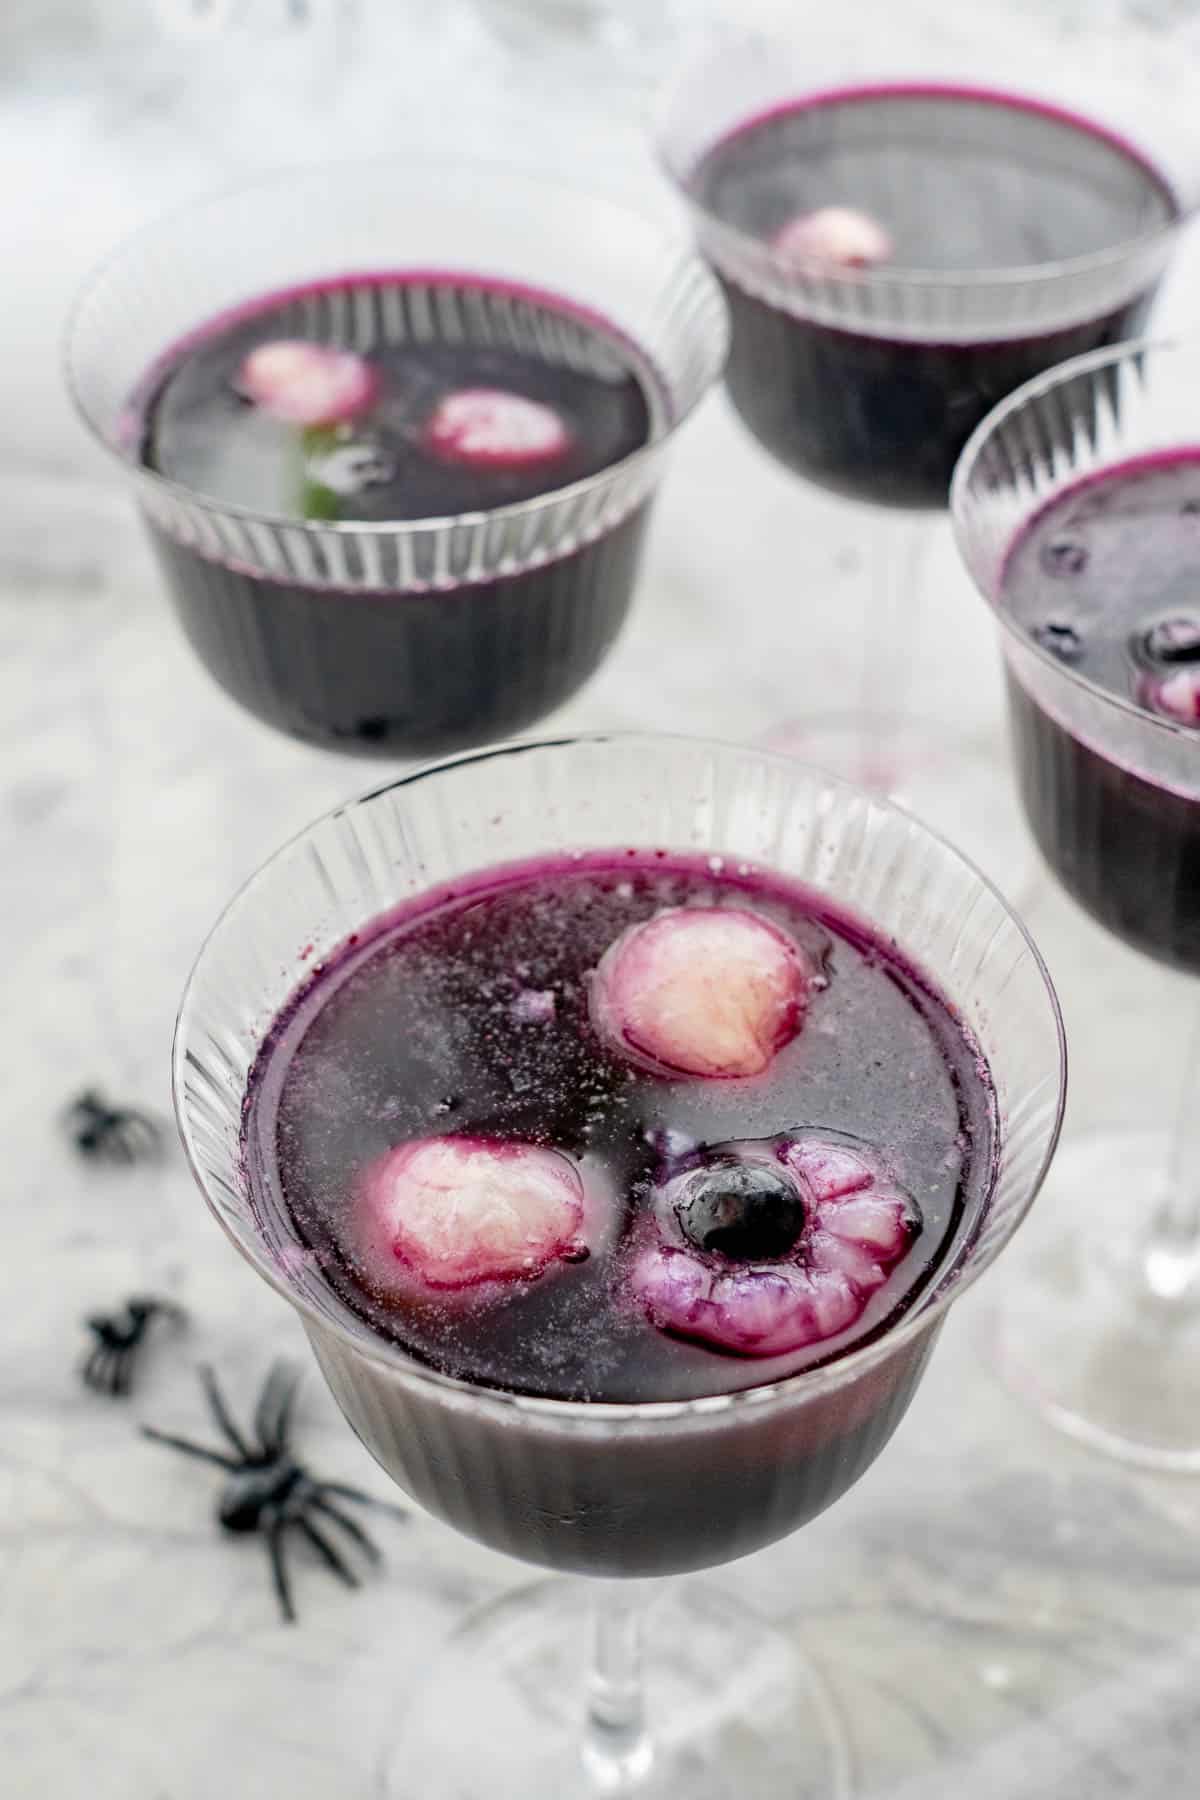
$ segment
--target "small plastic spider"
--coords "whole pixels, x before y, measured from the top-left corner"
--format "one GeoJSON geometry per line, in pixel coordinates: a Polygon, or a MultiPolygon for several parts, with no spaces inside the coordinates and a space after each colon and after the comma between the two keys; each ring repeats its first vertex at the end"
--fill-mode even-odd
{"type": "Polygon", "coordinates": [[[77,1150],[88,1159],[128,1164],[155,1159],[160,1152],[162,1139],[159,1124],[147,1115],[132,1109],[110,1105],[99,1090],[90,1088],[73,1100],[64,1114],[64,1124],[77,1150]]]}
{"type": "Polygon", "coordinates": [[[170,1302],[148,1297],[133,1297],[125,1303],[123,1310],[107,1315],[90,1315],[85,1323],[96,1339],[82,1366],[82,1380],[96,1392],[122,1397],[130,1393],[135,1367],[152,1319],[162,1316],[181,1326],[185,1319],[184,1310],[170,1302]]]}
{"type": "Polygon", "coordinates": [[[290,1449],[291,1413],[298,1381],[297,1370],[281,1361],[271,1366],[258,1400],[254,1417],[254,1444],[248,1443],[230,1414],[212,1369],[202,1368],[201,1377],[213,1417],[235,1454],[219,1451],[149,1427],[142,1427],[145,1436],[226,1470],[230,1476],[218,1501],[217,1516],[221,1527],[233,1534],[265,1533],[275,1589],[284,1621],[295,1622],[296,1615],[284,1552],[287,1531],[300,1532],[331,1572],[351,1588],[359,1585],[359,1579],[321,1525],[334,1524],[373,1565],[383,1561],[380,1550],[363,1528],[334,1501],[354,1501],[407,1519],[406,1512],[353,1487],[314,1479],[294,1458],[290,1449]]]}

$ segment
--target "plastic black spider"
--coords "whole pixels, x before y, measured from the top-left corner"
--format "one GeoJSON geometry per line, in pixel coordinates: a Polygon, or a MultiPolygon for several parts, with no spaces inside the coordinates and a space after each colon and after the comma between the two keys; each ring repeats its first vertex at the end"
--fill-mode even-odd
{"type": "Polygon", "coordinates": [[[185,1318],[184,1310],[170,1302],[147,1297],[133,1297],[126,1302],[122,1310],[110,1315],[92,1315],[87,1318],[86,1325],[96,1339],[82,1366],[82,1380],[94,1391],[114,1396],[125,1396],[130,1392],[135,1367],[152,1320],[159,1315],[181,1325],[185,1318]]]}
{"type": "Polygon", "coordinates": [[[128,1164],[155,1159],[160,1152],[162,1140],[159,1124],[147,1115],[133,1109],[110,1105],[98,1089],[88,1089],[71,1102],[64,1115],[64,1124],[77,1150],[87,1159],[128,1164]]]}
{"type": "Polygon", "coordinates": [[[225,1469],[230,1477],[219,1499],[217,1517],[222,1527],[233,1534],[265,1533],[274,1583],[284,1620],[294,1623],[296,1616],[284,1553],[285,1534],[292,1529],[304,1537],[327,1567],[349,1587],[359,1586],[359,1579],[321,1525],[334,1524],[373,1565],[381,1562],[382,1554],[367,1532],[334,1501],[354,1501],[407,1519],[404,1509],[387,1504],[352,1486],[316,1480],[293,1458],[290,1448],[291,1413],[299,1376],[294,1367],[279,1361],[270,1368],[254,1413],[254,1444],[248,1443],[231,1416],[212,1369],[201,1369],[201,1377],[213,1417],[235,1454],[215,1450],[149,1427],[142,1427],[145,1436],[225,1469]]]}

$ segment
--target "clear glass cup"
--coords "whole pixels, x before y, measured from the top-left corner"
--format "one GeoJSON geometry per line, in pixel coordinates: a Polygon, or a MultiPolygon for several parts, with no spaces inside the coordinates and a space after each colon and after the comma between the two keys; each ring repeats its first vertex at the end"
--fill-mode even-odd
{"type": "Polygon", "coordinates": [[[1064,1045],[1057,1003],[1037,950],[999,896],[958,854],[901,811],[834,779],[758,750],[669,737],[611,736],[518,745],[451,762],[409,777],[323,818],[273,857],[233,901],[204,946],[182,1002],[173,1061],[178,1119],[192,1169],[217,1220],[258,1273],[298,1310],[332,1392],[361,1440],[407,1493],[438,1517],[485,1544],[538,1565],[591,1578],[593,1665],[584,1679],[582,1597],[566,1583],[541,1583],[470,1624],[436,1655],[389,1751],[396,1795],[411,1793],[412,1769],[420,1769],[423,1800],[634,1792],[706,1800],[826,1800],[845,1791],[846,1750],[818,1681],[742,1602],[678,1584],[650,1608],[650,1639],[643,1649],[643,1583],[737,1558],[781,1538],[837,1500],[874,1460],[904,1413],[949,1306],[985,1271],[1027,1214],[1054,1149],[1064,1097],[1064,1045]],[[402,898],[487,864],[619,845],[717,852],[785,872],[859,912],[900,943],[961,1009],[989,1061],[999,1100],[1000,1136],[993,1190],[984,1213],[965,1223],[930,1283],[895,1328],[832,1364],[772,1385],[683,1403],[607,1405],[520,1396],[443,1377],[372,1333],[297,1248],[288,1222],[246,1191],[240,1143],[243,1098],[257,1047],[296,983],[301,945],[319,957],[402,898]]]}
{"type": "Polygon", "coordinates": [[[200,660],[225,691],[265,722],[320,745],[399,757],[461,748],[520,732],[569,697],[601,663],[631,604],[648,512],[674,435],[719,375],[727,346],[727,317],[717,285],[685,240],[631,210],[543,177],[476,160],[413,155],[288,173],[189,207],[137,236],[96,274],[75,309],[66,341],[67,378],[82,416],[130,482],[182,626],[200,660]],[[446,517],[376,523],[275,516],[212,500],[140,465],[137,393],[153,360],[213,320],[261,297],[311,288],[314,282],[334,285],[295,306],[294,334],[365,352],[377,343],[413,338],[515,343],[544,356],[579,354],[544,326],[537,295],[548,294],[612,329],[635,348],[651,398],[650,440],[597,474],[518,503],[446,517]],[[463,279],[488,279],[510,296],[488,310],[475,305],[463,279]],[[361,276],[422,271],[400,291],[361,276]]]}
{"type": "MultiPolygon", "coordinates": [[[[1139,334],[1182,227],[1200,204],[1200,126],[1189,104],[1150,106],[1138,35],[1129,29],[1119,58],[1095,50],[1087,34],[1062,35],[1051,7],[1021,18],[985,2],[947,14],[912,0],[867,0],[837,20],[806,21],[803,37],[793,41],[755,34],[718,36],[684,68],[664,100],[657,133],[661,159],[688,207],[699,245],[720,277],[731,309],[732,343],[725,383],[736,412],[765,450],[811,485],[812,519],[862,555],[868,601],[860,690],[839,710],[781,721],[766,741],[900,799],[953,839],[1012,895],[1032,867],[1028,839],[987,744],[963,727],[913,714],[912,695],[922,660],[935,652],[919,638],[923,591],[928,585],[933,515],[945,511],[953,464],[973,429],[1003,395],[1069,356],[1139,334]],[[1051,172],[1071,126],[1091,122],[1155,171],[1173,199],[1171,216],[1152,215],[1147,201],[1127,237],[1066,259],[1054,259],[1055,223],[1046,224],[1046,258],[1010,267],[970,266],[972,226],[949,216],[967,192],[983,212],[1012,184],[1030,179],[1007,156],[1013,112],[1005,105],[976,106],[949,124],[944,186],[908,164],[906,135],[930,132],[920,113],[931,89],[984,100],[1021,99],[1039,109],[1036,127],[1058,137],[1028,149],[1051,172]],[[755,120],[797,110],[790,155],[820,163],[834,148],[847,189],[830,190],[828,204],[858,206],[894,230],[915,206],[947,216],[945,266],[921,269],[890,260],[864,267],[832,267],[731,223],[699,183],[705,160],[721,142],[755,120]],[[872,106],[801,112],[804,102],[879,91],[907,110],[888,117],[888,160],[880,160],[872,106]],[[954,167],[955,153],[971,160],[973,188],[954,167]]],[[[1085,208],[1088,177],[1079,179],[1078,206],[1085,208]]],[[[1110,166],[1095,184],[1119,181],[1110,166]]]]}
{"type": "MultiPolygon", "coordinates": [[[[1195,397],[1200,379],[1200,340],[1129,345],[1072,361],[1014,394],[978,429],[954,478],[952,506],[959,547],[975,583],[1000,623],[1019,787],[1042,855],[1070,896],[1119,939],[1168,968],[1200,976],[1200,744],[1194,731],[1098,687],[1020,633],[1005,612],[1000,588],[1005,558],[1012,543],[1038,512],[1075,484],[1135,459],[1200,450],[1195,397]]],[[[1198,1178],[1200,1030],[1184,1078],[1175,1131],[1100,1132],[1069,1144],[1056,1165],[1051,1201],[1023,1248],[1023,1277],[1004,1295],[992,1322],[992,1351],[1005,1377],[1053,1421],[1074,1435],[1129,1462],[1164,1470],[1200,1471],[1200,1182],[1198,1178]]]]}

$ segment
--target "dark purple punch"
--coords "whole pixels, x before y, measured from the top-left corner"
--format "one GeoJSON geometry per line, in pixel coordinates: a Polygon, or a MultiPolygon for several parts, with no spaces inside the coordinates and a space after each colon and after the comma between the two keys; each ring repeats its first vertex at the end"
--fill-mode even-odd
{"type": "MultiPolygon", "coordinates": [[[[314,974],[271,1031],[251,1075],[244,1119],[245,1170],[263,1208],[290,1221],[299,1246],[372,1329],[447,1375],[512,1392],[608,1404],[724,1395],[822,1364],[883,1333],[903,1314],[987,1201],[995,1148],[994,1097],[977,1049],[948,1005],[893,948],[810,892],[758,871],[646,852],[612,853],[490,871],[381,919],[314,974]],[[687,1057],[684,1024],[703,1049],[704,1076],[649,1068],[621,1035],[628,1013],[643,1040],[669,1025],[672,1056],[687,1057]],[[656,935],[615,983],[596,974],[611,948],[653,919],[656,935]],[[663,946],[672,929],[698,918],[707,955],[673,960],[663,946]],[[727,1072],[765,1046],[766,1065],[750,1076],[727,1072]]],[[[464,1472],[450,1502],[442,1471],[424,1497],[484,1541],[554,1566],[622,1574],[700,1567],[784,1535],[834,1501],[878,1453],[905,1409],[928,1347],[923,1343],[766,1432],[749,1417],[729,1466],[706,1464],[700,1504],[697,1438],[638,1436],[612,1455],[530,1424],[521,1487],[536,1497],[522,1507],[464,1472]],[[541,1455],[547,1485],[571,1454],[572,1517],[536,1503],[541,1455]]],[[[371,1421],[371,1445],[415,1492],[417,1458],[392,1463],[382,1420],[371,1421]]]]}
{"type": "Polygon", "coordinates": [[[648,503],[598,518],[582,509],[574,537],[547,547],[527,519],[505,523],[503,510],[585,481],[636,453],[669,424],[665,396],[644,358],[615,332],[561,300],[462,277],[396,274],[346,279],[266,299],[216,322],[158,361],[136,401],[140,462],[188,492],[260,519],[353,526],[340,540],[274,535],[301,548],[305,569],[270,572],[153,521],[150,532],[183,628],[201,659],[226,691],[265,721],[309,741],[392,755],[453,749],[520,730],[570,695],[594,669],[624,622],[648,503]],[[481,576],[452,534],[425,567],[385,530],[389,524],[494,514],[491,567],[481,576]],[[306,353],[351,366],[325,373],[305,366],[306,353]]]}
{"type": "Polygon", "coordinates": [[[869,87],[824,94],[744,123],[710,149],[686,179],[706,248],[722,279],[734,324],[728,390],[746,425],[774,456],[801,475],[852,498],[899,507],[943,507],[955,461],[971,433],[995,403],[1030,378],[1069,357],[1137,335],[1154,293],[1144,273],[1114,291],[1106,254],[1165,230],[1181,211],[1167,184],[1135,150],[1086,120],[1010,95],[932,86],[869,87]],[[1048,305],[1044,279],[1060,264],[1096,257],[1097,273],[1048,305]],[[1006,274],[1002,304],[984,306],[985,285],[970,293],[970,278],[1006,274]],[[804,265],[808,279],[790,286],[788,270],[804,265]]]}
{"type": "Polygon", "coordinates": [[[1200,550],[1200,455],[1182,454],[1116,464],[1057,497],[1026,529],[1008,553],[998,599],[1013,624],[1073,673],[1124,704],[1102,708],[1029,657],[1010,662],[1008,683],[1020,783],[1027,812],[1042,851],[1064,885],[1099,921],[1135,947],[1180,968],[1200,973],[1200,550]],[[1127,708],[1179,725],[1176,780],[1140,764],[1142,735],[1127,708]]]}

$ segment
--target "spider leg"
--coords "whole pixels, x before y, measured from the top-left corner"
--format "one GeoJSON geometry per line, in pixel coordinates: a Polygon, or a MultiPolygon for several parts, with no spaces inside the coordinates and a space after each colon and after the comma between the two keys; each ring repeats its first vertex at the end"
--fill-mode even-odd
{"type": "Polygon", "coordinates": [[[255,1430],[263,1450],[271,1454],[283,1452],[288,1440],[291,1411],[301,1375],[296,1366],[286,1361],[279,1361],[272,1364],[263,1387],[255,1412],[255,1430]]]}
{"type": "Polygon", "coordinates": [[[131,1163],[156,1154],[160,1144],[160,1136],[157,1126],[143,1115],[130,1113],[124,1116],[115,1129],[113,1135],[124,1160],[131,1163]]]}
{"type": "Polygon", "coordinates": [[[252,1454],[230,1414],[212,1368],[206,1365],[201,1368],[201,1378],[212,1414],[223,1433],[243,1461],[253,1461],[252,1454]]]}
{"type": "Polygon", "coordinates": [[[115,1383],[116,1373],[116,1354],[110,1345],[103,1345],[100,1350],[96,1369],[98,1390],[111,1396],[116,1394],[117,1390],[115,1383]]]}
{"type": "Polygon", "coordinates": [[[133,1346],[115,1352],[113,1359],[113,1391],[115,1395],[124,1396],[130,1392],[135,1358],[133,1346]]]}
{"type": "Polygon", "coordinates": [[[237,1472],[242,1466],[238,1460],[150,1426],[142,1425],[141,1430],[143,1436],[198,1459],[204,1460],[231,1472],[237,1472]]]}
{"type": "Polygon", "coordinates": [[[101,1366],[104,1354],[103,1346],[97,1342],[90,1351],[83,1362],[81,1374],[83,1381],[92,1391],[103,1392],[103,1382],[101,1374],[101,1366]]]}
{"type": "Polygon", "coordinates": [[[299,1512],[291,1521],[305,1536],[331,1571],[349,1587],[358,1587],[361,1582],[337,1550],[311,1520],[299,1512]]]}
{"type": "Polygon", "coordinates": [[[370,1562],[377,1564],[383,1562],[382,1553],[368,1533],[354,1520],[319,1494],[313,1494],[308,1501],[308,1505],[339,1526],[361,1549],[370,1562]]]}
{"type": "Polygon", "coordinates": [[[333,1495],[343,1499],[353,1500],[406,1521],[411,1517],[407,1509],[396,1504],[381,1500],[358,1488],[341,1483],[320,1481],[317,1485],[322,1495],[333,1495]]]}
{"type": "Polygon", "coordinates": [[[284,1555],[284,1541],[285,1521],[276,1511],[267,1527],[267,1539],[274,1586],[284,1621],[293,1624],[297,1617],[292,1597],[291,1586],[284,1555]]]}

